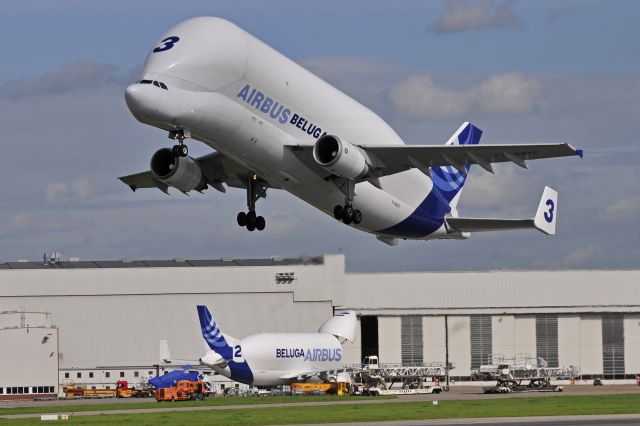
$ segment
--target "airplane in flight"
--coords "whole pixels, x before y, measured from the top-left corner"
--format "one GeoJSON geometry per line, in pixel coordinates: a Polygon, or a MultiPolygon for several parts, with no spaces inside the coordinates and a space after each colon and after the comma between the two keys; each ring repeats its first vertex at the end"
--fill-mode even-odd
{"type": "Polygon", "coordinates": [[[186,193],[211,187],[225,193],[226,186],[245,189],[247,198],[247,211],[238,213],[236,222],[250,231],[263,230],[267,222],[256,212],[256,202],[271,188],[285,190],[345,224],[375,235],[383,242],[394,246],[398,239],[467,239],[471,232],[519,229],[535,229],[554,235],[557,216],[557,193],[545,187],[536,216],[524,219],[471,218],[459,216],[457,205],[471,165],[475,164],[493,174],[492,163],[511,162],[526,169],[528,160],[583,155],[567,143],[479,145],[482,130],[470,123],[463,123],[445,145],[406,145],[396,132],[377,114],[230,22],[216,17],[199,17],[182,22],[163,35],[148,55],[141,79],[125,89],[125,100],[133,116],[142,123],[165,130],[176,143],[172,148],[161,148],[151,157],[150,170],[118,178],[133,189],[155,187],[167,193],[170,186],[186,193]],[[189,157],[185,140],[190,138],[206,143],[214,152],[197,158],[189,157]]]}
{"type": "Polygon", "coordinates": [[[230,336],[222,332],[207,307],[200,304],[197,308],[203,338],[208,348],[203,357],[196,361],[172,359],[166,341],[160,341],[160,356],[163,362],[199,365],[210,368],[217,373],[244,384],[259,386],[273,386],[315,379],[327,380],[332,377],[337,379],[339,372],[343,370],[342,360],[343,356],[341,344],[347,341],[354,342],[356,333],[357,319],[354,311],[338,311],[320,327],[317,333],[264,333],[252,335],[239,339],[230,336]]]}

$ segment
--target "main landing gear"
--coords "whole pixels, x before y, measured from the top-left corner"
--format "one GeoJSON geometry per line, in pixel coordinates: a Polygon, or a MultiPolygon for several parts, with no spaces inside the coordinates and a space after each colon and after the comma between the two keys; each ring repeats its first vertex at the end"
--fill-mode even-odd
{"type": "Polygon", "coordinates": [[[249,176],[247,187],[247,200],[248,212],[240,212],[237,216],[237,222],[241,227],[245,227],[250,231],[256,230],[260,231],[264,230],[266,223],[264,217],[256,215],[255,206],[257,199],[266,197],[266,187],[261,183],[259,181],[256,175],[249,176]]]}
{"type": "Polygon", "coordinates": [[[188,147],[184,143],[184,139],[189,138],[190,136],[189,131],[185,131],[184,129],[179,129],[181,130],[170,131],[168,136],[170,139],[177,140],[179,144],[172,146],[172,152],[175,157],[188,157],[188,147]]]}
{"type": "Polygon", "coordinates": [[[344,191],[345,195],[345,202],[344,206],[338,205],[334,206],[334,217],[338,220],[342,220],[346,225],[350,225],[351,223],[358,224],[362,222],[362,214],[360,210],[352,208],[355,186],[354,180],[345,179],[344,191]]]}

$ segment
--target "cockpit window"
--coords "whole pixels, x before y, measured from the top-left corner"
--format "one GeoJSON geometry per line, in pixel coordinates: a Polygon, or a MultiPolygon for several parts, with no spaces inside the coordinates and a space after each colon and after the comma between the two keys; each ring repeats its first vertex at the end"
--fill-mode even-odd
{"type": "Polygon", "coordinates": [[[168,90],[167,85],[163,83],[158,81],[146,80],[140,80],[139,84],[152,84],[157,87],[166,90],[168,90]]]}

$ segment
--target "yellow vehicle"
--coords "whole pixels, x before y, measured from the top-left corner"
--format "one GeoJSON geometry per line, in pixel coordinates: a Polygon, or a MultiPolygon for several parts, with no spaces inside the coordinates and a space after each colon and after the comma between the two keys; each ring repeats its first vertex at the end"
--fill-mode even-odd
{"type": "Polygon", "coordinates": [[[99,398],[116,397],[116,389],[89,389],[83,388],[79,386],[71,386],[69,387],[64,387],[63,391],[65,394],[66,398],[99,398]]]}
{"type": "Polygon", "coordinates": [[[290,386],[292,394],[318,394],[320,393],[330,395],[349,395],[350,391],[348,383],[344,382],[336,382],[314,383],[302,382],[300,383],[294,383],[290,386]]]}

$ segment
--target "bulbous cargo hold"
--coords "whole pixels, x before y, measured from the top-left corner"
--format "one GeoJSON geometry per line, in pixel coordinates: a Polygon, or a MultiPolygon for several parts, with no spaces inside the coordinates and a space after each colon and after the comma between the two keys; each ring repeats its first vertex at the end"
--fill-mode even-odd
{"type": "Polygon", "coordinates": [[[315,160],[321,167],[338,176],[349,179],[357,179],[366,176],[369,170],[365,157],[361,150],[356,146],[333,135],[324,135],[315,144],[313,150],[313,156],[315,160]]]}
{"type": "Polygon", "coordinates": [[[187,157],[175,156],[171,149],[164,148],[157,151],[152,157],[150,165],[151,171],[155,178],[168,185],[184,192],[195,190],[199,191],[206,188],[206,180],[198,163],[192,157],[187,157]]]}

